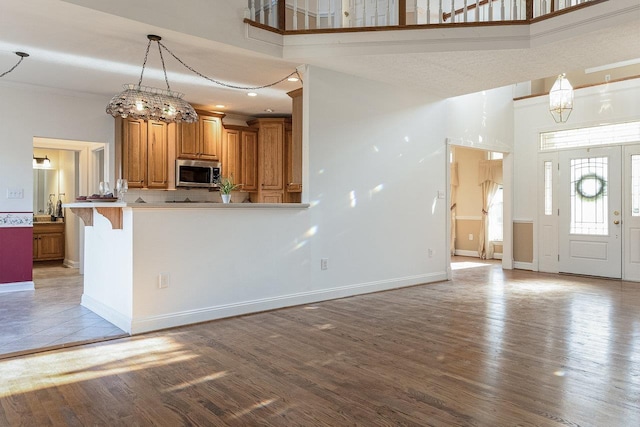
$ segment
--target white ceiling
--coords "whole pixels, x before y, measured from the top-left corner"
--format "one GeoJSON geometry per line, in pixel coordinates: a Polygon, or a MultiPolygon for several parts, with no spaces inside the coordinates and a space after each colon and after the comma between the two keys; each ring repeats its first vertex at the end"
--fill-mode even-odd
{"type": "MultiPolygon", "coordinates": [[[[83,7],[57,0],[38,0],[20,1],[0,0],[0,72],[7,70],[18,60],[13,51],[25,51],[31,55],[18,69],[3,78],[0,84],[28,84],[105,95],[105,103],[127,83],[137,83],[147,43],[146,34],[160,34],[165,45],[192,67],[206,75],[228,83],[246,86],[260,85],[278,80],[293,71],[301,63],[308,63],[370,79],[419,90],[433,96],[448,97],[545,77],[573,69],[582,69],[640,57],[640,26],[637,13],[635,19],[619,19],[620,25],[584,28],[573,37],[561,36],[558,41],[540,39],[534,47],[520,43],[515,47],[496,50],[459,47],[453,52],[416,45],[416,49],[377,49],[376,42],[370,42],[368,51],[353,45],[348,52],[333,48],[334,54],[308,55],[284,55],[287,60],[240,48],[83,7]]],[[[194,75],[165,54],[171,89],[186,93],[185,99],[194,104],[211,107],[217,104],[227,105],[224,111],[253,116],[264,114],[269,107],[277,113],[290,113],[291,101],[286,92],[301,87],[299,83],[285,82],[273,88],[260,90],[257,98],[246,97],[246,92],[222,88],[194,75]]],[[[157,47],[152,46],[143,84],[156,87],[165,87],[157,47]]]]}

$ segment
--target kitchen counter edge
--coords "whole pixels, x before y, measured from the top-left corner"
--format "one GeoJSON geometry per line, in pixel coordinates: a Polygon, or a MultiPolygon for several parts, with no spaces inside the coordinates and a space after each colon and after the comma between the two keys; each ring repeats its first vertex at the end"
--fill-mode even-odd
{"type": "Polygon", "coordinates": [[[306,209],[311,206],[307,203],[227,203],[197,203],[192,202],[182,203],[178,202],[162,203],[131,203],[109,202],[76,202],[62,205],[66,208],[81,208],[102,207],[142,209],[306,209]]]}

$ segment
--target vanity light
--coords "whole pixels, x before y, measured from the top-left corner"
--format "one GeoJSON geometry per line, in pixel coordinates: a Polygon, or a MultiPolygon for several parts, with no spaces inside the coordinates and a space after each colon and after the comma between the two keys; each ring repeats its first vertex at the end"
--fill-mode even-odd
{"type": "Polygon", "coordinates": [[[45,157],[37,157],[33,156],[33,168],[36,169],[47,169],[51,167],[51,163],[49,158],[45,155],[45,157]]]}

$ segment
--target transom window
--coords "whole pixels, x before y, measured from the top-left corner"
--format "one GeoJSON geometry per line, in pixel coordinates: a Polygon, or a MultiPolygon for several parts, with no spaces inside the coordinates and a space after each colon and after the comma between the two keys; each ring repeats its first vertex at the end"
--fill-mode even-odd
{"type": "Polygon", "coordinates": [[[545,151],[588,146],[622,144],[636,142],[640,141],[640,121],[631,122],[559,131],[548,132],[540,134],[540,150],[545,151]]]}

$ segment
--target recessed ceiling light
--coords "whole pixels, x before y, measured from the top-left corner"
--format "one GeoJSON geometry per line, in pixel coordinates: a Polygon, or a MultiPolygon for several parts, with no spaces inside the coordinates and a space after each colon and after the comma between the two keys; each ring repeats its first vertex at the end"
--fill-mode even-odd
{"type": "Polygon", "coordinates": [[[265,112],[272,113],[274,112],[274,110],[270,108],[268,108],[264,110],[265,112]]]}
{"type": "Polygon", "coordinates": [[[287,79],[290,82],[295,82],[299,81],[299,78],[295,76],[292,76],[287,79]]]}
{"type": "Polygon", "coordinates": [[[218,104],[214,106],[217,108],[225,108],[226,106],[222,104],[218,104]]]}
{"type": "Polygon", "coordinates": [[[256,97],[258,94],[254,92],[250,92],[246,94],[251,97],[256,97]]]}

